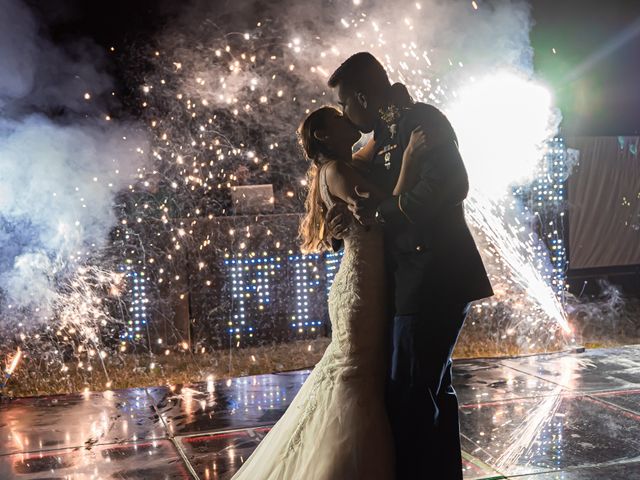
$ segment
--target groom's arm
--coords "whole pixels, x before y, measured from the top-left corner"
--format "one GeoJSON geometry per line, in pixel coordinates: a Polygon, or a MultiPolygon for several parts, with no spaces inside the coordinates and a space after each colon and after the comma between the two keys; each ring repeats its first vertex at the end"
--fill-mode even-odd
{"type": "Polygon", "coordinates": [[[342,249],[344,245],[344,241],[341,239],[333,238],[332,236],[331,241],[331,249],[332,253],[337,253],[342,249]]]}
{"type": "Polygon", "coordinates": [[[329,240],[332,252],[337,253],[343,248],[343,238],[347,231],[351,222],[349,221],[350,213],[344,204],[338,201],[329,209],[325,217],[325,221],[329,234],[329,240]]]}
{"type": "Polygon", "coordinates": [[[422,126],[426,134],[428,143],[433,146],[420,157],[420,172],[419,179],[415,186],[407,192],[388,198],[380,203],[377,210],[385,223],[393,224],[414,223],[437,216],[443,210],[459,204],[466,198],[469,188],[467,172],[458,149],[455,133],[445,116],[434,107],[425,105],[408,112],[399,129],[399,139],[404,149],[408,143],[411,131],[418,126],[422,126]]]}

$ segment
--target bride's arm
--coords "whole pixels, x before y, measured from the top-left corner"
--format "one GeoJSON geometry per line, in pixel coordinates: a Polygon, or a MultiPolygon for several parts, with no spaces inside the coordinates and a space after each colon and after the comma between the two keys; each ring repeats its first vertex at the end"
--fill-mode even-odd
{"type": "Polygon", "coordinates": [[[374,154],[375,146],[375,142],[373,136],[363,147],[353,154],[352,158],[354,163],[358,164],[362,163],[363,164],[369,163],[372,159],[374,154]]]}
{"type": "Polygon", "coordinates": [[[341,161],[332,161],[325,169],[327,187],[332,195],[347,203],[353,200],[356,193],[356,187],[358,192],[369,192],[370,198],[376,203],[382,200],[385,196],[383,192],[376,186],[367,180],[353,167],[341,161]]]}
{"type": "Polygon", "coordinates": [[[424,153],[427,149],[426,135],[422,129],[419,127],[412,131],[409,143],[404,151],[400,173],[396,184],[394,188],[393,195],[395,196],[410,190],[414,187],[419,178],[417,165],[417,161],[424,153]]]}

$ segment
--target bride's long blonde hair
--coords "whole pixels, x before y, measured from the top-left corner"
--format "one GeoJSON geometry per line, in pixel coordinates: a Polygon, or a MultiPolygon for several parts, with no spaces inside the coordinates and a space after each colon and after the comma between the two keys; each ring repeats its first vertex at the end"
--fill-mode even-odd
{"type": "Polygon", "coordinates": [[[299,237],[301,241],[301,252],[306,253],[318,253],[328,249],[330,245],[325,223],[326,207],[320,195],[319,174],[322,165],[332,156],[326,145],[315,137],[315,132],[325,128],[327,115],[334,114],[338,110],[329,106],[325,106],[309,114],[301,124],[297,131],[300,144],[310,165],[306,175],[308,192],[305,202],[305,214],[299,226],[299,237]]]}

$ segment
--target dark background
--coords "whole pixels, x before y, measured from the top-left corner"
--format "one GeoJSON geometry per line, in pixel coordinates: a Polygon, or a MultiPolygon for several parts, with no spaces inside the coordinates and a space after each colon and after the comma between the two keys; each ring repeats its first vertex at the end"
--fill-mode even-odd
{"type": "MultiPolygon", "coordinates": [[[[535,24],[531,34],[537,72],[554,90],[557,105],[561,108],[564,120],[562,125],[563,135],[637,135],[640,131],[640,0],[530,0],[535,24]]],[[[29,0],[29,4],[41,15],[55,40],[68,40],[79,37],[88,37],[106,48],[123,46],[138,42],[149,44],[154,33],[180,15],[190,1],[146,0],[112,0],[108,2],[91,2],[84,0],[29,0]]],[[[222,12],[228,0],[217,2],[222,12]]],[[[114,76],[118,79],[119,71],[113,71],[114,76]]],[[[325,0],[329,9],[332,2],[325,0]]]]}

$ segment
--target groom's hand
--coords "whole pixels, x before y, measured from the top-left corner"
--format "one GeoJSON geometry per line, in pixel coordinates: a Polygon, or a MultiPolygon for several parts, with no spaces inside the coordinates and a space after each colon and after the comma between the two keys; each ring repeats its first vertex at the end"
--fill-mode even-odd
{"type": "Polygon", "coordinates": [[[349,227],[351,221],[350,214],[345,204],[341,202],[338,202],[329,209],[325,217],[325,220],[330,236],[338,240],[343,239],[349,227]]]}
{"type": "Polygon", "coordinates": [[[361,191],[357,185],[354,189],[355,195],[347,198],[347,203],[349,210],[360,223],[364,225],[371,225],[374,221],[375,210],[377,206],[369,192],[361,191]]]}

